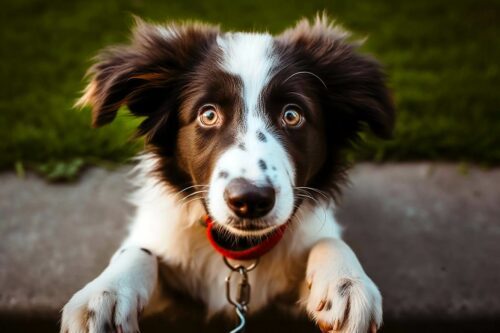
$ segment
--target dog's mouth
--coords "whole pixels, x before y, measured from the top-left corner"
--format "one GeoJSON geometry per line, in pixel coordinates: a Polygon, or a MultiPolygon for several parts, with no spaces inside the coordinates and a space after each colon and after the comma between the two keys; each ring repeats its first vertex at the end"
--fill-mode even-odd
{"type": "Polygon", "coordinates": [[[260,245],[268,241],[280,230],[279,226],[275,226],[264,228],[249,228],[241,229],[229,226],[215,225],[210,231],[213,239],[220,247],[233,251],[244,251],[260,245]]]}
{"type": "Polygon", "coordinates": [[[269,227],[258,231],[245,231],[239,230],[235,233],[235,228],[227,225],[221,225],[216,223],[208,217],[207,220],[207,237],[214,249],[225,257],[238,260],[247,260],[256,259],[268,252],[281,240],[286,230],[288,223],[278,226],[269,227]]]}

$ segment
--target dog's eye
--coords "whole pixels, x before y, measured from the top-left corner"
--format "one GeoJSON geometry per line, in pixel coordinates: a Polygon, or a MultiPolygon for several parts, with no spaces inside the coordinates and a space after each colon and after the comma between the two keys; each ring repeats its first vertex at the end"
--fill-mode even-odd
{"type": "Polygon", "coordinates": [[[198,119],[202,126],[209,127],[215,126],[219,124],[220,122],[220,117],[216,106],[211,104],[206,104],[200,108],[199,114],[199,118],[198,119]]]}
{"type": "Polygon", "coordinates": [[[298,127],[302,125],[303,121],[303,116],[302,116],[300,107],[294,104],[289,104],[284,107],[282,115],[282,121],[285,126],[290,127],[298,127]]]}

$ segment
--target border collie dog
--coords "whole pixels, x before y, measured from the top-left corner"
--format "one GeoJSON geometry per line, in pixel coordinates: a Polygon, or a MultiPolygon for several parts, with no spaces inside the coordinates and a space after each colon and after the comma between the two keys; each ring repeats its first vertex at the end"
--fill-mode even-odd
{"type": "MultiPolygon", "coordinates": [[[[259,264],[248,276],[252,289],[249,315],[289,295],[297,295],[285,305],[290,309],[302,309],[315,321],[323,332],[376,332],[382,321],[382,299],[378,288],[366,274],[352,250],[341,240],[341,230],[334,217],[335,199],[344,180],[347,167],[346,151],[365,129],[382,139],[391,137],[395,118],[393,104],[381,66],[373,58],[357,53],[358,43],[350,42],[349,34],[322,16],[313,21],[303,20],[281,34],[224,32],[214,26],[195,23],[156,25],[137,21],[130,44],[108,48],[100,53],[89,72],[90,82],[78,104],[92,106],[93,125],[97,127],[112,122],[121,106],[127,106],[131,114],[144,118],[137,131],[146,139],[146,150],[139,158],[135,181],[139,187],[132,198],[137,209],[128,235],[103,272],[74,295],[63,308],[61,332],[138,332],[138,315],[145,309],[148,313],[174,311],[175,303],[169,295],[181,293],[204,304],[207,317],[220,312],[234,315],[234,308],[226,301],[225,278],[230,271],[212,246],[199,219],[207,214],[216,226],[213,230],[228,248],[257,244],[284,225],[288,227],[275,247],[260,258],[259,264]]],[[[233,261],[247,265],[248,261],[233,261]]]]}

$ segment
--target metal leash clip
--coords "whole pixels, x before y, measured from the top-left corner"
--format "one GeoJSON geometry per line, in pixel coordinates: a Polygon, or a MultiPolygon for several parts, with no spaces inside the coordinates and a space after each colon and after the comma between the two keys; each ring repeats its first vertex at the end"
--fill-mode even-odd
{"type": "Polygon", "coordinates": [[[248,281],[248,272],[252,271],[258,265],[258,258],[250,266],[246,267],[242,265],[232,265],[225,256],[223,258],[224,262],[231,271],[225,280],[226,284],[226,297],[229,303],[235,307],[235,310],[240,322],[237,327],[233,329],[230,333],[240,333],[244,332],[246,321],[246,313],[248,309],[247,305],[250,301],[251,287],[248,281]],[[237,286],[236,297],[234,301],[231,294],[231,276],[236,272],[241,276],[237,286]]]}

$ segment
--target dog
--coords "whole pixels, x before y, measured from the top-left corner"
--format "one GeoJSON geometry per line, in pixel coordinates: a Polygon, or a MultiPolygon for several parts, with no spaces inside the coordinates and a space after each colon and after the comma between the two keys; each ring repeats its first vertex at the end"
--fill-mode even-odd
{"type": "MultiPolygon", "coordinates": [[[[285,307],[306,312],[323,332],[377,332],[382,322],[382,297],[377,287],[367,275],[353,252],[341,238],[341,228],[334,218],[335,205],[349,165],[347,153],[365,129],[380,138],[391,138],[395,120],[395,110],[382,67],[376,60],[357,51],[360,43],[351,41],[350,35],[324,15],[311,20],[304,19],[275,37],[267,33],[223,32],[216,26],[192,22],[158,25],[137,20],[130,43],[102,50],[89,72],[90,80],[78,104],[92,107],[93,126],[98,127],[112,122],[121,106],[126,106],[132,115],[143,118],[137,133],[145,138],[145,150],[138,158],[135,181],[138,188],[132,198],[136,211],[128,235],[103,272],[72,297],[62,310],[61,332],[138,332],[138,316],[143,312],[172,311],[175,304],[168,291],[183,294],[204,304],[206,315],[234,314],[234,309],[226,300],[225,279],[230,270],[210,244],[205,227],[198,222],[207,214],[213,222],[212,232],[228,250],[258,244],[284,225],[288,226],[275,246],[259,258],[259,263],[247,278],[252,288],[248,314],[261,310],[284,295],[295,295],[285,307]]],[[[232,265],[248,265],[246,260],[235,260],[232,265]]]]}

